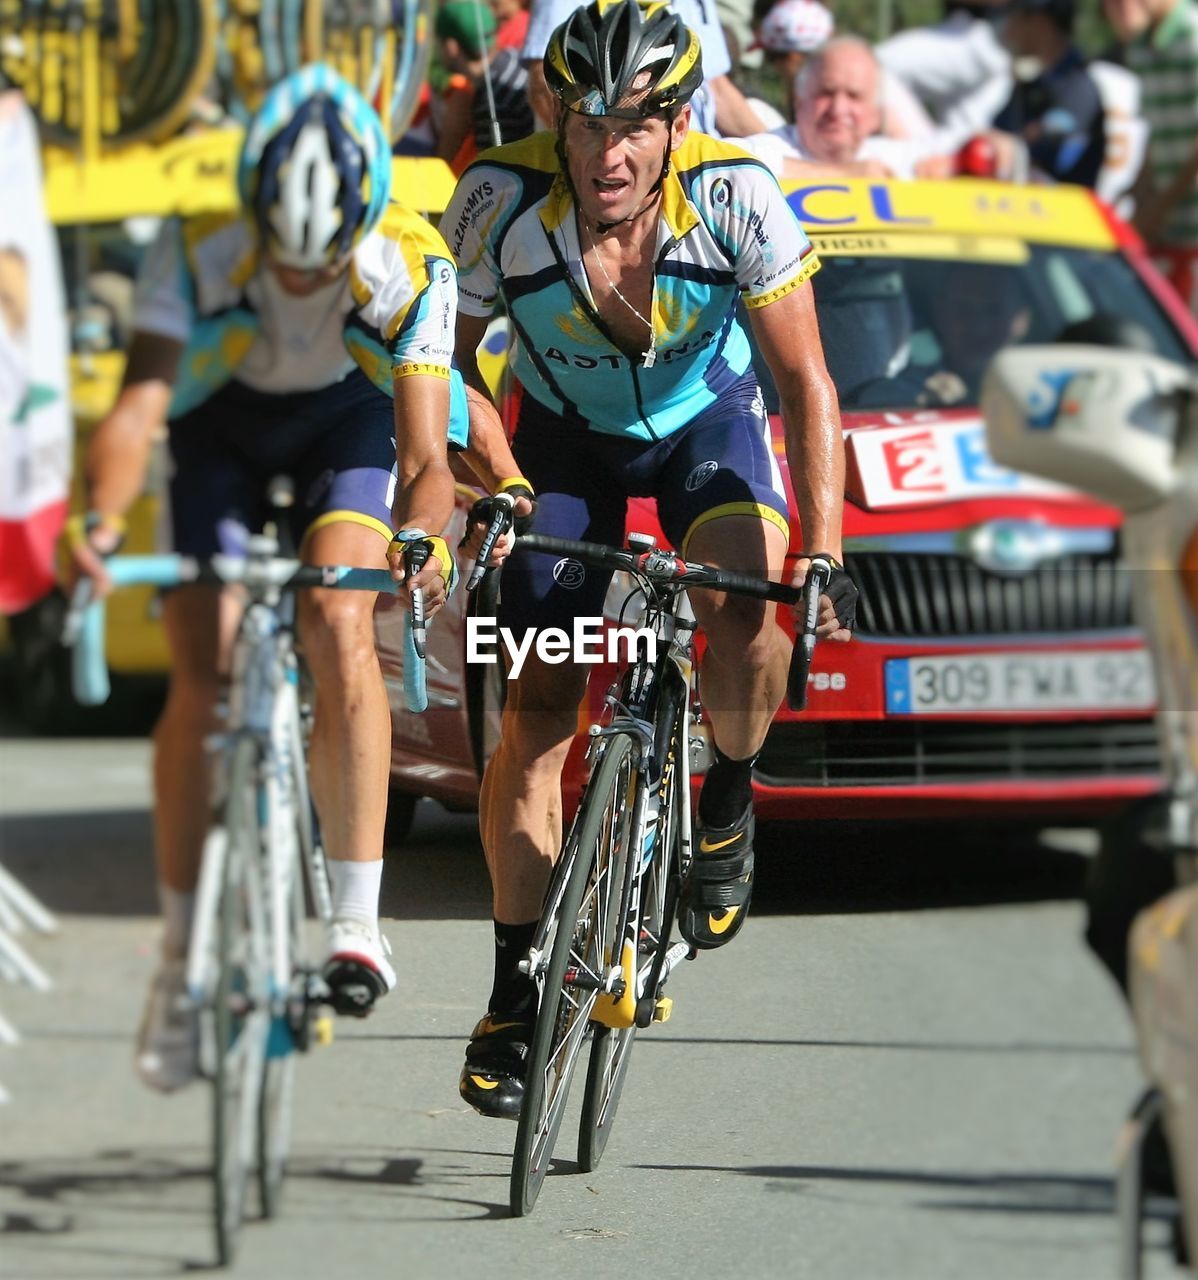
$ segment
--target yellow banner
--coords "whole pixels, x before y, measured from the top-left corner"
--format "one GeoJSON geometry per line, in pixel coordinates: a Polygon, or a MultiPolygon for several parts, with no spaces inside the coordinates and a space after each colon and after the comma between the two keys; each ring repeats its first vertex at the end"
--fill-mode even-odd
{"type": "MultiPolygon", "coordinates": [[[[72,151],[48,147],[44,154],[46,203],[52,221],[61,225],[114,222],[133,216],[184,216],[231,211],[237,207],[236,167],[242,139],[241,129],[220,129],[183,137],[159,146],[133,146],[91,162],[84,162],[72,151]]],[[[393,160],[392,198],[424,214],[440,214],[448,202],[456,181],[445,162],[432,158],[398,157],[393,160]]]]}
{"type": "Polygon", "coordinates": [[[978,180],[920,181],[916,182],[847,180],[782,184],[789,203],[811,236],[875,232],[916,237],[937,233],[985,237],[1005,237],[1084,248],[1111,249],[1116,245],[1113,234],[1092,195],[1079,187],[1018,186],[978,180]]]}

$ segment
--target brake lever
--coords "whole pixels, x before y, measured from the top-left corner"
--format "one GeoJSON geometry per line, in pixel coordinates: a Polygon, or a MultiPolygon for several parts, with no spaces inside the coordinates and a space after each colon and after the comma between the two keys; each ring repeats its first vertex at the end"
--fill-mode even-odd
{"type": "Polygon", "coordinates": [[[830,581],[833,570],[831,562],[821,555],[811,559],[803,589],[804,607],[802,625],[796,636],[788,674],[787,691],[787,703],[791,710],[802,710],[806,707],[808,676],[817,641],[820,600],[830,581]]]}
{"type": "Polygon", "coordinates": [[[466,583],[466,592],[473,592],[479,584],[487,570],[489,559],[500,536],[509,531],[513,524],[515,499],[510,493],[502,492],[494,495],[489,499],[491,506],[490,520],[482,541],[474,566],[466,583]]]}
{"type": "MultiPolygon", "coordinates": [[[[413,642],[417,653],[423,660],[426,656],[427,624],[426,620],[423,589],[418,588],[410,588],[413,642]]],[[[420,572],[428,561],[430,553],[427,544],[419,539],[405,544],[403,552],[405,575],[409,580],[420,572]]]]}

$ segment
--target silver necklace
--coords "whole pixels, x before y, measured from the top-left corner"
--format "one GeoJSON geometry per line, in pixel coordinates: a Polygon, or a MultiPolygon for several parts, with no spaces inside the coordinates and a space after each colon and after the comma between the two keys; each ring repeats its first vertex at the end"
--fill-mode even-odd
{"type": "MultiPolygon", "coordinates": [[[[621,292],[608,272],[600,254],[593,234],[585,219],[581,215],[579,220],[586,230],[594,256],[605,279],[615,295],[636,318],[646,325],[649,331],[649,346],[643,357],[642,366],[647,369],[652,368],[656,361],[656,336],[654,324],[651,319],[645,317],[621,292]]],[[[654,278],[654,294],[656,287],[656,282],[654,278]]]]}

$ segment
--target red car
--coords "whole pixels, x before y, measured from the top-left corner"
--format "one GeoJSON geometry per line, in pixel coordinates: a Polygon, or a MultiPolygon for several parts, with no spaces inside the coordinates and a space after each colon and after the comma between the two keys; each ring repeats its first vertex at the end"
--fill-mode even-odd
{"type": "MultiPolygon", "coordinates": [[[[824,262],[813,281],[826,355],[839,394],[847,449],[845,553],[861,597],[854,641],[817,647],[805,713],[780,710],[755,768],[756,811],[762,819],[992,815],[1005,819],[1088,818],[1160,789],[1152,672],[1131,618],[1131,581],[1118,562],[1118,513],[1068,490],[997,467],[988,456],[976,399],[983,370],[994,352],[1008,343],[1084,340],[1091,326],[1113,316],[1138,324],[1161,354],[1187,363],[1198,353],[1198,328],[1149,263],[1136,238],[1087,191],[960,181],[942,183],[842,182],[795,188],[789,197],[824,262]]],[[[496,731],[501,681],[496,667],[464,663],[463,602],[459,596],[431,628],[430,711],[414,718],[394,698],[393,809],[400,825],[419,794],[462,808],[476,805],[479,774],[496,731]]],[[[383,604],[378,629],[388,678],[399,691],[397,627],[383,604]]],[[[593,674],[580,725],[596,718],[611,675],[601,667],[593,674]]],[[[628,528],[660,535],[651,502],[632,503],[628,528]]],[[[775,402],[775,448],[785,457],[775,402]]],[[[460,519],[474,494],[463,489],[460,519]]]]}

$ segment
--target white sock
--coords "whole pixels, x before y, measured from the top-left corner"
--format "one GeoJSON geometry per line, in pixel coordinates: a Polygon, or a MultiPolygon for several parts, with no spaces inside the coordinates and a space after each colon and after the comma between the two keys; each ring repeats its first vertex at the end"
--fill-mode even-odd
{"type": "Polygon", "coordinates": [[[184,957],[188,949],[194,912],[196,895],[194,891],[178,891],[159,882],[158,889],[164,924],[162,947],[165,957],[176,959],[184,957]]]}
{"type": "Polygon", "coordinates": [[[330,858],[328,862],[332,891],[332,913],[334,918],[346,917],[359,920],[376,927],[378,922],[378,906],[384,861],[380,858],[368,862],[343,860],[330,858]]]}

